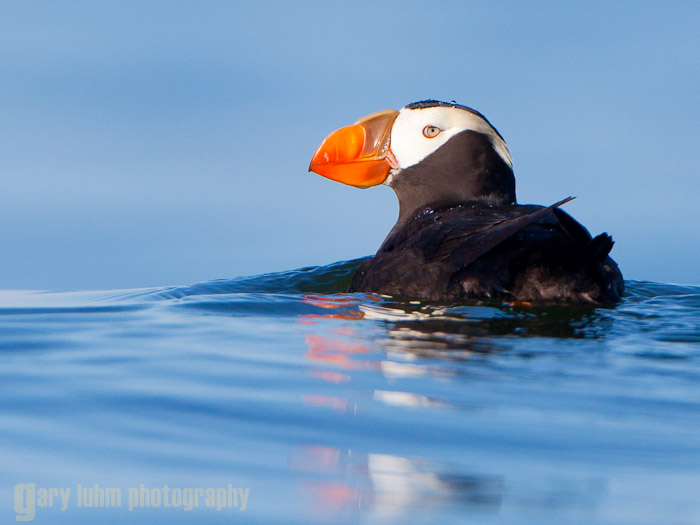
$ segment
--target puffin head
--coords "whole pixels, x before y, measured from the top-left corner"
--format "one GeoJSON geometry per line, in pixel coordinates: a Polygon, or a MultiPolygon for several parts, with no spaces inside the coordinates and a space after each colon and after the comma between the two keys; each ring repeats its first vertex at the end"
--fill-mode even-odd
{"type": "Polygon", "coordinates": [[[353,125],[336,130],[324,140],[312,158],[309,170],[331,179],[358,187],[366,187],[384,184],[393,188],[400,202],[400,221],[408,219],[429,207],[433,209],[466,203],[501,205],[515,203],[515,181],[510,154],[503,138],[484,116],[470,108],[455,103],[427,100],[410,104],[398,111],[392,110],[382,111],[362,118],[353,125]]]}

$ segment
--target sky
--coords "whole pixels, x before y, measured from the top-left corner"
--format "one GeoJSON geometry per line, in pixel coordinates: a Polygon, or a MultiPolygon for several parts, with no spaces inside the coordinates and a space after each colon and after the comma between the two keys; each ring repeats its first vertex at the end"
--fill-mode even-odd
{"type": "Polygon", "coordinates": [[[398,203],[388,187],[359,190],[307,172],[312,154],[327,134],[367,114],[429,98],[455,101],[482,111],[505,138],[513,156],[519,203],[550,204],[571,194],[578,198],[564,207],[595,235],[606,230],[617,241],[612,253],[627,279],[700,285],[700,173],[697,156],[700,131],[700,3],[696,2],[335,2],[151,2],[1,2],[0,29],[0,289],[84,290],[178,285],[329,263],[373,254],[398,217],[398,203]]]}

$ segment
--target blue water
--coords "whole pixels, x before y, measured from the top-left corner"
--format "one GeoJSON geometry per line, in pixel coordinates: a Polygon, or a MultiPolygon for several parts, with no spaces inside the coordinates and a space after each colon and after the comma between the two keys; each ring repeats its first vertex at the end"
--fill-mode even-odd
{"type": "Polygon", "coordinates": [[[358,260],[324,267],[173,288],[65,293],[0,291],[0,481],[0,523],[30,514],[25,491],[14,508],[15,485],[34,484],[35,523],[510,523],[697,523],[700,519],[700,287],[628,281],[625,302],[616,308],[599,309],[475,303],[458,305],[396,302],[384,297],[342,293],[358,260]],[[248,489],[244,511],[242,495],[217,510],[202,497],[186,511],[171,498],[171,507],[129,500],[139,490],[166,499],[165,485],[185,496],[187,489],[248,489]],[[120,489],[120,505],[92,507],[77,505],[78,486],[120,489]],[[57,496],[52,506],[38,504],[40,488],[71,488],[64,511],[57,496]]]}

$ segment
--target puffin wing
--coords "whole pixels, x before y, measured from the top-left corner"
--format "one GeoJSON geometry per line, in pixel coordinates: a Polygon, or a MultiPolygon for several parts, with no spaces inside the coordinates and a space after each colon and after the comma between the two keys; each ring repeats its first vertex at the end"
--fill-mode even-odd
{"type": "Polygon", "coordinates": [[[562,205],[572,200],[575,197],[568,197],[547,207],[536,207],[524,206],[518,211],[514,210],[508,213],[498,212],[476,220],[456,221],[452,227],[445,231],[440,242],[431,253],[426,253],[427,262],[444,261],[456,267],[465,267],[528,225],[542,219],[562,205]]]}
{"type": "Polygon", "coordinates": [[[566,233],[568,237],[576,243],[585,244],[591,241],[592,237],[586,228],[567,213],[561,209],[554,209],[554,214],[558,220],[560,228],[566,233]]]}

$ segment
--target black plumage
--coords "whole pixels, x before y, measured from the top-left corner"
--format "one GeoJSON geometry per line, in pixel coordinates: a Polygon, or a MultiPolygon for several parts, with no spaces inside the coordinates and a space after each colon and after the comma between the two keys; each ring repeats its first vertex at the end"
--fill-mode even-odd
{"type": "Polygon", "coordinates": [[[354,275],[350,290],[433,300],[457,300],[463,298],[496,298],[521,301],[609,304],[619,301],[624,289],[622,276],[616,264],[608,255],[613,243],[606,233],[592,239],[586,228],[557,207],[571,199],[566,199],[549,207],[511,204],[496,206],[476,203],[456,205],[441,209],[426,209],[388,237],[374,257],[363,262],[354,275]]]}
{"type": "Polygon", "coordinates": [[[363,262],[357,269],[349,291],[371,292],[430,300],[458,300],[462,298],[499,298],[505,300],[568,303],[613,304],[620,300],[624,290],[624,282],[618,266],[608,255],[613,245],[611,237],[604,233],[593,238],[583,226],[558,207],[572,198],[547,206],[517,205],[515,193],[515,180],[510,162],[494,147],[494,141],[503,139],[481,114],[463,106],[436,101],[424,101],[407,106],[408,110],[447,106],[459,111],[467,111],[484,120],[494,131],[492,136],[473,130],[463,130],[416,164],[401,170],[389,183],[396,193],[400,204],[399,219],[374,257],[363,262]]]}

